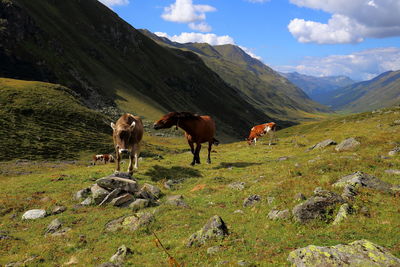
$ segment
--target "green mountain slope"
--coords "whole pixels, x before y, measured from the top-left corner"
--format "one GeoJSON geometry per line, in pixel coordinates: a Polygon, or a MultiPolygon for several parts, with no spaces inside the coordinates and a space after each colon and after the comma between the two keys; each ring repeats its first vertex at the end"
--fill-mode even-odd
{"type": "Polygon", "coordinates": [[[294,84],[300,88],[313,100],[320,103],[323,103],[326,96],[329,92],[333,91],[342,87],[348,86],[356,82],[346,76],[336,76],[316,77],[302,74],[295,72],[291,73],[279,73],[285,77],[294,84]]]}
{"type": "Polygon", "coordinates": [[[0,141],[1,145],[0,156],[0,161],[17,158],[28,159],[68,159],[77,158],[82,151],[91,151],[95,153],[104,153],[112,151],[111,129],[109,125],[110,119],[99,113],[85,107],[77,98],[73,91],[63,86],[40,82],[34,82],[0,78],[0,141]]]}
{"type": "Polygon", "coordinates": [[[203,43],[190,43],[182,44],[170,41],[167,38],[159,37],[147,30],[140,30],[145,34],[159,43],[171,47],[175,47],[180,49],[194,52],[200,56],[208,66],[224,79],[229,84],[237,88],[249,98],[252,104],[264,111],[267,116],[295,121],[303,120],[311,115],[305,113],[328,112],[327,108],[314,102],[302,91],[276,72],[258,60],[250,56],[237,46],[233,45],[225,45],[213,46],[203,43]]]}
{"type": "Polygon", "coordinates": [[[358,83],[333,91],[329,94],[324,102],[324,104],[332,106],[336,110],[342,110],[350,112],[361,112],[384,107],[388,107],[400,103],[400,71],[389,71],[378,76],[371,80],[358,83]]]}
{"type": "Polygon", "coordinates": [[[241,92],[230,86],[206,66],[200,58],[193,53],[160,46],[125,22],[109,9],[96,0],[43,1],[19,0],[0,0],[0,9],[1,26],[0,35],[0,76],[12,78],[47,81],[64,85],[78,93],[89,107],[102,107],[116,104],[123,109],[153,120],[157,118],[163,113],[173,110],[187,110],[213,116],[217,122],[219,136],[241,138],[247,134],[248,128],[254,124],[270,120],[264,113],[249,103],[241,92]]]}

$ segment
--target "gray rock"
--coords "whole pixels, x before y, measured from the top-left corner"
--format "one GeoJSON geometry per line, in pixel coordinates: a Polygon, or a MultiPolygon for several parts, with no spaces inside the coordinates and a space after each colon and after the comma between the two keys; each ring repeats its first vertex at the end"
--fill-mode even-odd
{"type": "Polygon", "coordinates": [[[102,203],[99,203],[99,206],[103,206],[109,203],[120,194],[122,190],[118,188],[113,190],[100,202],[102,203]]]}
{"type": "Polygon", "coordinates": [[[358,194],[357,191],[356,186],[355,186],[351,184],[348,184],[344,187],[343,192],[341,195],[346,201],[350,201],[354,200],[355,196],[358,194]]]}
{"type": "Polygon", "coordinates": [[[268,215],[268,218],[272,220],[282,220],[289,219],[291,215],[289,210],[288,209],[282,210],[284,211],[280,211],[278,210],[274,209],[270,211],[268,215]]]}
{"type": "Polygon", "coordinates": [[[131,216],[124,216],[116,219],[109,222],[105,225],[105,231],[113,232],[124,229],[132,232],[149,225],[154,221],[154,215],[150,213],[146,212],[142,212],[144,213],[138,213],[131,216]]]}
{"type": "Polygon", "coordinates": [[[395,148],[388,152],[389,157],[390,156],[394,156],[399,153],[400,153],[400,147],[395,147],[395,148]]]}
{"type": "Polygon", "coordinates": [[[371,215],[368,207],[364,206],[362,207],[361,207],[359,211],[360,213],[361,214],[366,217],[371,217],[371,215]]]}
{"type": "Polygon", "coordinates": [[[235,215],[236,213],[240,213],[243,214],[244,212],[243,211],[239,209],[240,210],[236,210],[234,211],[235,215]]]}
{"type": "Polygon", "coordinates": [[[116,206],[118,207],[123,205],[127,203],[128,202],[132,202],[134,199],[133,195],[128,193],[126,193],[113,199],[110,203],[111,205],[116,206]]]}
{"type": "Polygon", "coordinates": [[[359,146],[360,144],[360,142],[359,142],[353,138],[348,138],[343,141],[335,147],[335,150],[338,151],[338,152],[351,150],[359,146]]]}
{"type": "Polygon", "coordinates": [[[390,170],[385,170],[385,173],[397,175],[400,175],[400,170],[394,169],[388,169],[390,170]]]}
{"type": "Polygon", "coordinates": [[[53,220],[47,227],[45,232],[46,234],[50,234],[54,233],[60,229],[61,229],[62,225],[61,221],[57,218],[53,220]]]}
{"type": "Polygon", "coordinates": [[[303,201],[307,199],[306,196],[305,196],[301,193],[297,193],[294,197],[295,200],[298,201],[303,201]]]}
{"type": "Polygon", "coordinates": [[[303,203],[297,205],[293,208],[292,213],[296,221],[303,224],[315,219],[319,219],[324,218],[333,209],[335,205],[344,202],[343,198],[335,193],[317,188],[314,192],[314,196],[309,198],[308,200],[303,203]]]}
{"type": "Polygon", "coordinates": [[[261,200],[261,197],[258,195],[252,195],[250,196],[244,200],[243,204],[243,208],[244,207],[252,206],[258,202],[262,201],[261,200]]]}
{"type": "Polygon", "coordinates": [[[126,257],[133,254],[132,250],[124,245],[123,245],[118,248],[116,253],[110,258],[110,262],[114,263],[121,264],[125,261],[126,257]]]}
{"type": "Polygon", "coordinates": [[[54,215],[62,213],[68,209],[64,206],[56,206],[52,209],[51,214],[54,215]]]}
{"type": "Polygon", "coordinates": [[[288,259],[293,265],[299,267],[322,266],[391,266],[400,266],[400,260],[389,253],[386,249],[367,240],[359,240],[346,245],[341,244],[330,247],[321,247],[312,245],[290,252],[288,259]]]}
{"type": "Polygon", "coordinates": [[[142,199],[146,199],[153,203],[154,203],[158,200],[157,199],[153,194],[149,192],[144,190],[141,190],[135,193],[135,198],[142,199]]]}
{"type": "Polygon", "coordinates": [[[234,182],[228,185],[228,187],[232,189],[241,191],[242,190],[245,188],[245,183],[243,182],[234,182]]]}
{"type": "Polygon", "coordinates": [[[392,125],[395,126],[400,125],[400,120],[397,120],[393,121],[392,125]]]}
{"type": "Polygon", "coordinates": [[[107,177],[101,178],[96,181],[97,185],[103,188],[111,191],[115,189],[121,189],[121,190],[126,192],[133,193],[137,192],[139,190],[137,182],[133,180],[129,179],[112,176],[113,177],[107,177]]]}
{"type": "Polygon", "coordinates": [[[343,187],[347,185],[351,185],[357,187],[357,186],[369,188],[388,193],[392,193],[395,192],[395,186],[393,186],[393,185],[383,181],[371,175],[361,172],[355,172],[355,173],[342,177],[340,180],[333,184],[333,186],[338,187],[343,187]]]}
{"type": "Polygon", "coordinates": [[[255,267],[256,265],[254,264],[243,260],[239,260],[237,263],[238,266],[244,266],[251,267],[255,267]]]}
{"type": "Polygon", "coordinates": [[[51,234],[53,236],[62,236],[66,234],[68,232],[72,230],[72,229],[68,227],[64,227],[64,228],[58,230],[51,234]]]}
{"type": "Polygon", "coordinates": [[[135,180],[136,182],[136,179],[132,177],[132,175],[127,172],[115,172],[115,173],[108,176],[106,177],[109,178],[114,178],[112,177],[127,179],[131,180],[135,180]]]}
{"type": "Polygon", "coordinates": [[[150,201],[146,199],[136,199],[135,201],[129,204],[129,208],[130,208],[135,212],[150,206],[150,201]]]}
{"type": "Polygon", "coordinates": [[[182,195],[175,195],[173,196],[168,196],[166,201],[165,204],[179,207],[188,208],[190,207],[186,204],[182,195]]]}
{"type": "Polygon", "coordinates": [[[164,184],[164,188],[171,190],[175,189],[180,183],[182,183],[183,180],[179,179],[180,180],[174,180],[171,179],[167,180],[164,184]]]}
{"type": "Polygon", "coordinates": [[[107,263],[103,263],[100,265],[97,266],[99,267],[122,267],[120,266],[122,265],[109,262],[105,262],[107,263]]]}
{"type": "Polygon", "coordinates": [[[279,161],[285,161],[289,159],[289,157],[287,156],[284,156],[280,157],[276,160],[279,161]]]}
{"type": "Polygon", "coordinates": [[[107,190],[101,187],[97,184],[95,184],[91,187],[92,197],[92,198],[95,204],[97,205],[101,203],[104,199],[110,192],[107,190]]]}
{"type": "Polygon", "coordinates": [[[338,145],[337,144],[334,140],[330,139],[326,139],[328,140],[325,140],[321,142],[316,144],[308,149],[308,151],[316,149],[320,149],[324,148],[328,146],[334,145],[338,145]]]}
{"type": "Polygon", "coordinates": [[[207,254],[212,255],[217,253],[221,251],[222,250],[221,246],[212,246],[214,247],[209,247],[207,250],[207,254]]]}
{"type": "Polygon", "coordinates": [[[90,188],[84,188],[86,189],[79,190],[79,191],[75,193],[74,198],[74,199],[78,201],[82,201],[88,197],[91,193],[91,192],[90,188]]]}
{"type": "Polygon", "coordinates": [[[347,218],[348,215],[352,213],[353,209],[351,207],[348,203],[344,203],[346,204],[342,204],[335,219],[332,224],[335,225],[339,224],[340,223],[347,218]]]}
{"type": "Polygon", "coordinates": [[[80,205],[85,206],[89,206],[93,204],[94,202],[93,198],[90,196],[88,197],[80,203],[80,205]]]}
{"type": "Polygon", "coordinates": [[[219,239],[223,238],[228,235],[229,235],[228,229],[225,223],[222,219],[222,218],[217,215],[211,217],[203,228],[197,232],[192,235],[189,239],[187,243],[187,247],[198,246],[204,245],[205,244],[207,240],[214,239],[219,239]]]}
{"type": "Polygon", "coordinates": [[[147,192],[151,194],[156,198],[154,199],[158,199],[159,198],[161,194],[161,190],[156,186],[149,184],[148,185],[147,183],[142,186],[141,191],[143,191],[147,192]]]}
{"type": "Polygon", "coordinates": [[[27,211],[22,215],[22,219],[25,220],[31,220],[43,218],[47,216],[47,214],[45,210],[41,209],[32,209],[27,211]]]}

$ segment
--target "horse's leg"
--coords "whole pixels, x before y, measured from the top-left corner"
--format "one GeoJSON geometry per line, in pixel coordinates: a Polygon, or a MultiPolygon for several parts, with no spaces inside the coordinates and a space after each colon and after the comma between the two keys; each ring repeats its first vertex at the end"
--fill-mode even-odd
{"type": "Polygon", "coordinates": [[[194,166],[196,162],[196,158],[194,146],[193,142],[188,140],[188,143],[190,147],[191,151],[191,152],[193,155],[193,161],[192,159],[191,165],[194,166]]]}
{"type": "Polygon", "coordinates": [[[129,156],[129,162],[128,173],[131,175],[133,175],[133,160],[134,156],[133,147],[132,150],[129,156]]]}
{"type": "Polygon", "coordinates": [[[213,141],[210,141],[208,147],[208,154],[207,163],[210,164],[211,162],[210,154],[211,152],[213,141]]]}
{"type": "Polygon", "coordinates": [[[139,144],[135,144],[133,148],[134,155],[135,161],[135,163],[134,168],[137,169],[138,169],[138,159],[140,151],[140,147],[139,144]]]}
{"type": "Polygon", "coordinates": [[[254,138],[254,144],[255,146],[257,142],[257,138],[254,138]]]}
{"type": "Polygon", "coordinates": [[[116,148],[116,171],[119,172],[120,170],[120,161],[121,157],[119,153],[118,148],[116,148]]]}
{"type": "Polygon", "coordinates": [[[272,129],[270,132],[270,138],[269,145],[270,147],[273,140],[274,136],[274,133],[272,129]]]}
{"type": "Polygon", "coordinates": [[[199,157],[201,148],[201,143],[197,143],[195,153],[195,162],[198,164],[200,164],[200,155],[199,157]]]}

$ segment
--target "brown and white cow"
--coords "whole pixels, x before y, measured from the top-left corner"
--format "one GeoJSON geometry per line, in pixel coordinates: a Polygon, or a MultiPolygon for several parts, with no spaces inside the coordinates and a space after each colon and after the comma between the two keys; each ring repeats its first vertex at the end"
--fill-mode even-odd
{"type": "Polygon", "coordinates": [[[105,165],[108,162],[113,163],[111,162],[115,162],[115,161],[114,157],[110,154],[96,154],[98,155],[93,155],[93,165],[96,165],[97,161],[102,161],[105,165]]]}
{"type": "Polygon", "coordinates": [[[254,141],[254,143],[256,146],[257,138],[259,138],[266,134],[270,134],[269,146],[270,145],[274,136],[274,132],[276,131],[276,123],[272,122],[269,123],[267,123],[259,125],[254,126],[250,131],[249,137],[247,139],[248,144],[251,145],[254,141]]]}
{"type": "Polygon", "coordinates": [[[130,164],[129,162],[128,172],[133,175],[133,168],[138,169],[138,159],[140,151],[140,142],[143,136],[143,125],[142,121],[139,116],[134,116],[131,114],[126,113],[120,117],[115,124],[111,122],[111,126],[113,130],[113,138],[116,154],[116,171],[120,172],[120,166],[121,154],[129,154],[130,164]],[[134,158],[136,163],[132,167],[133,161],[134,158]]]}

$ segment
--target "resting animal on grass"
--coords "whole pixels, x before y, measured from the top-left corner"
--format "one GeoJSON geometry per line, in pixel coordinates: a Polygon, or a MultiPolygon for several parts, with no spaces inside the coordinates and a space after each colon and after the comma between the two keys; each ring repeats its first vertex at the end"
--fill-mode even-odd
{"type": "Polygon", "coordinates": [[[130,163],[129,164],[128,171],[132,176],[133,172],[133,168],[138,169],[138,159],[140,151],[140,142],[143,136],[143,125],[142,121],[139,116],[134,116],[131,114],[126,113],[119,118],[115,124],[111,122],[111,126],[113,130],[113,138],[116,154],[116,171],[120,172],[120,166],[121,154],[129,154],[130,163]],[[136,161],[133,167],[133,159],[136,161]]]}
{"type": "Polygon", "coordinates": [[[164,116],[154,124],[154,129],[158,130],[159,129],[171,128],[173,126],[179,127],[185,131],[185,136],[191,149],[193,155],[193,159],[191,165],[200,164],[200,159],[199,155],[201,148],[202,143],[208,142],[208,154],[207,163],[211,163],[210,153],[212,148],[212,144],[218,145],[219,141],[214,138],[215,133],[216,129],[214,120],[209,116],[201,116],[188,112],[170,112],[164,116]],[[194,144],[196,144],[196,149],[194,148],[194,144]]]}
{"type": "Polygon", "coordinates": [[[268,123],[254,126],[250,131],[249,137],[247,139],[248,144],[251,145],[254,141],[254,145],[256,145],[257,139],[263,136],[264,135],[269,133],[270,135],[269,145],[271,145],[272,140],[274,136],[274,132],[276,131],[276,123],[272,122],[268,123]]]}

